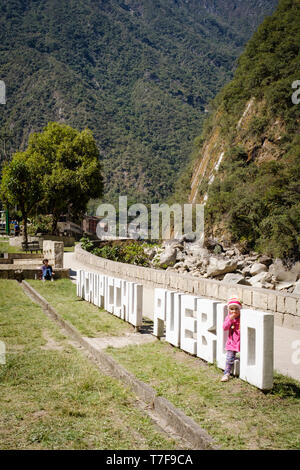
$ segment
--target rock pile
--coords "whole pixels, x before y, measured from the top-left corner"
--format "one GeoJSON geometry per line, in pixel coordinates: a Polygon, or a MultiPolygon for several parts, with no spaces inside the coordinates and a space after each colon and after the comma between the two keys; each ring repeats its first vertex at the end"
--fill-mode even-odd
{"type": "Polygon", "coordinates": [[[211,239],[206,242],[204,247],[196,241],[189,242],[190,238],[184,236],[179,240],[172,240],[164,242],[161,247],[149,248],[147,253],[151,261],[152,266],[180,273],[188,273],[192,276],[218,279],[229,283],[240,284],[256,287],[279,290],[300,295],[300,262],[295,263],[290,269],[286,269],[281,259],[273,259],[265,255],[261,255],[255,252],[243,254],[237,246],[231,246],[227,248],[216,241],[211,239]]]}

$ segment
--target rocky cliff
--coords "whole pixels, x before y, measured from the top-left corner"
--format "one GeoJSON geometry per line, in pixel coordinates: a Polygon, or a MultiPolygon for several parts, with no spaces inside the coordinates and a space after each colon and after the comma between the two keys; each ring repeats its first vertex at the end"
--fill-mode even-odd
{"type": "Polygon", "coordinates": [[[275,13],[264,21],[247,45],[244,53],[241,57],[233,81],[225,87],[212,104],[211,113],[202,136],[196,142],[189,198],[190,202],[204,202],[206,206],[206,230],[208,235],[231,241],[270,255],[292,260],[299,259],[300,236],[300,134],[299,130],[300,104],[296,104],[292,97],[295,91],[291,86],[299,79],[300,61],[299,49],[300,45],[299,25],[300,21],[300,3],[295,0],[281,0],[275,13]]]}

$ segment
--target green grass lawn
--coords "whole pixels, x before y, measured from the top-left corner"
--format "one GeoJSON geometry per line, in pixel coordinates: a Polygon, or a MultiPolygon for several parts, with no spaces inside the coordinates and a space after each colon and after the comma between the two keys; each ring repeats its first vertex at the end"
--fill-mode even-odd
{"type": "MultiPolygon", "coordinates": [[[[0,237],[0,253],[26,253],[25,251],[24,251],[19,247],[10,246],[9,243],[9,238],[0,237]]],[[[70,247],[64,247],[64,252],[74,252],[74,246],[70,247]]],[[[76,241],[75,245],[77,243],[76,241]]],[[[26,252],[29,253],[28,251],[26,252]]]]}
{"type": "Polygon", "coordinates": [[[64,252],[74,252],[74,246],[70,247],[68,247],[64,246],[64,252]]]}
{"type": "Polygon", "coordinates": [[[192,418],[210,434],[223,449],[300,449],[300,383],[292,379],[279,375],[275,376],[274,387],[271,392],[265,393],[238,378],[233,379],[227,383],[221,383],[222,371],[214,365],[210,365],[199,359],[191,356],[163,341],[139,346],[129,346],[121,349],[109,348],[106,351],[128,370],[141,380],[151,385],[162,396],[169,400],[186,414],[192,418]]]}
{"type": "Polygon", "coordinates": [[[0,241],[0,253],[26,253],[19,247],[11,246],[9,245],[9,241],[3,241],[1,238],[0,241]]]}
{"type": "MultiPolygon", "coordinates": [[[[236,377],[227,383],[220,383],[222,372],[214,365],[210,365],[199,359],[189,355],[163,341],[138,346],[130,346],[123,348],[108,348],[106,351],[128,370],[157,390],[158,394],[168,399],[176,406],[202,426],[215,440],[217,445],[224,449],[300,449],[300,383],[292,379],[276,374],[272,392],[265,393],[236,377]]],[[[85,335],[87,330],[92,336],[119,334],[132,326],[84,301],[78,300],[76,296],[76,286],[69,280],[60,280],[53,283],[37,281],[29,281],[32,286],[41,293],[62,316],[76,327],[85,335]]]]}
{"type": "Polygon", "coordinates": [[[53,282],[44,282],[37,280],[28,280],[27,282],[43,296],[57,311],[62,317],[73,325],[84,336],[94,337],[109,336],[120,336],[130,332],[134,332],[134,328],[129,324],[123,321],[111,314],[81,299],[76,296],[76,285],[69,279],[60,279],[53,282]]]}
{"type": "Polygon", "coordinates": [[[51,320],[45,315],[40,307],[32,302],[24,293],[20,285],[15,281],[0,280],[0,340],[5,342],[7,350],[5,365],[0,365],[0,395],[1,399],[0,418],[0,449],[173,449],[178,448],[176,442],[168,439],[157,431],[147,416],[136,408],[136,401],[132,394],[117,381],[102,375],[79,351],[74,348],[51,320]]]}
{"type": "Polygon", "coordinates": [[[68,247],[64,246],[64,252],[74,252],[75,248],[75,244],[76,246],[79,242],[80,244],[80,241],[75,241],[74,245],[70,247],[68,247]]]}

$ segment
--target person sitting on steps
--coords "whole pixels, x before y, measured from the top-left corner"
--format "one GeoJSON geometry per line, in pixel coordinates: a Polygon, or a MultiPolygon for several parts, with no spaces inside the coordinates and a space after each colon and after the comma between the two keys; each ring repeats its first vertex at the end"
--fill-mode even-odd
{"type": "Polygon", "coordinates": [[[54,280],[53,277],[55,273],[53,272],[52,267],[49,263],[48,259],[44,259],[43,262],[43,264],[41,268],[42,272],[42,281],[49,280],[53,281],[54,280]]]}

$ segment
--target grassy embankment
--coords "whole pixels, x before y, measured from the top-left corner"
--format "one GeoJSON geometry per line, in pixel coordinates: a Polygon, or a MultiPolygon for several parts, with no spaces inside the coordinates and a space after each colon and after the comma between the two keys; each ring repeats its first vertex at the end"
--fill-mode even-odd
{"type": "Polygon", "coordinates": [[[0,254],[3,253],[25,253],[25,251],[21,251],[23,250],[19,247],[9,245],[9,241],[4,239],[0,239],[0,254]]]}
{"type": "MultiPolygon", "coordinates": [[[[154,343],[122,348],[109,348],[105,350],[128,370],[157,390],[160,395],[168,399],[209,432],[223,449],[293,449],[300,448],[300,383],[276,373],[272,392],[264,393],[240,379],[234,379],[227,383],[220,383],[221,371],[216,366],[208,364],[198,358],[190,356],[162,341],[158,341],[154,343]]],[[[113,321],[122,322],[110,314],[98,311],[98,321],[91,312],[95,307],[83,301],[76,300],[76,288],[69,280],[62,280],[54,283],[42,283],[38,281],[29,281],[33,286],[52,303],[52,305],[66,318],[78,328],[78,321],[72,319],[69,315],[74,309],[74,304],[78,306],[78,317],[84,311],[84,322],[87,326],[91,320],[101,323],[102,315],[107,316],[113,321]]],[[[113,334],[108,328],[107,333],[113,334]]]]}
{"type": "Polygon", "coordinates": [[[7,350],[5,365],[0,365],[0,392],[1,400],[0,423],[0,449],[7,449],[174,449],[179,445],[157,432],[150,420],[137,408],[135,399],[131,393],[115,380],[102,375],[79,351],[75,349],[52,321],[43,313],[41,308],[30,300],[23,292],[21,286],[14,281],[0,280],[0,339],[5,342],[7,350]]]}
{"type": "Polygon", "coordinates": [[[69,279],[62,279],[54,282],[44,282],[37,280],[28,280],[27,282],[39,292],[57,311],[63,318],[77,328],[80,333],[84,336],[92,337],[111,336],[120,336],[134,331],[133,327],[129,324],[90,303],[84,301],[76,296],[76,285],[72,283],[69,279]]]}

